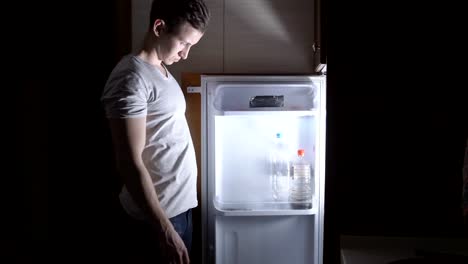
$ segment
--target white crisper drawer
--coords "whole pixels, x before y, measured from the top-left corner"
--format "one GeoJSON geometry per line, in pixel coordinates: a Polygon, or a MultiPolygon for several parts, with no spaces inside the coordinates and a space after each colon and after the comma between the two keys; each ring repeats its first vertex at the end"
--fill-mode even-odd
{"type": "Polygon", "coordinates": [[[262,263],[275,264],[302,264],[307,263],[314,264],[317,257],[314,253],[316,250],[316,244],[314,230],[314,216],[310,215],[304,216],[258,216],[244,217],[240,216],[236,217],[216,216],[216,263],[229,264],[258,264],[262,263]]]}

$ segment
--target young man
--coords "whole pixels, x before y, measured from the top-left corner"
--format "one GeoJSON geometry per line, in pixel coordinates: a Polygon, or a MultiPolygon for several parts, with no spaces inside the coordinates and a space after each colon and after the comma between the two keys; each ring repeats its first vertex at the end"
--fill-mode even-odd
{"type": "MultiPolygon", "coordinates": [[[[192,230],[191,209],[197,206],[196,184],[197,168],[193,145],[185,116],[185,100],[180,87],[165,66],[187,58],[191,47],[198,43],[204,32],[209,20],[209,12],[203,0],[154,0],[151,8],[149,29],[145,36],[143,46],[139,52],[125,56],[114,68],[105,86],[101,99],[110,123],[118,170],[122,177],[124,185],[119,197],[125,212],[134,219],[136,228],[147,234],[152,234],[156,241],[144,248],[137,246],[135,250],[151,257],[153,263],[163,263],[155,257],[161,254],[169,263],[189,263],[189,253],[191,245],[192,230]],[[145,229],[146,224],[150,229],[145,229]]],[[[131,245],[137,241],[129,241],[131,245]]]]}

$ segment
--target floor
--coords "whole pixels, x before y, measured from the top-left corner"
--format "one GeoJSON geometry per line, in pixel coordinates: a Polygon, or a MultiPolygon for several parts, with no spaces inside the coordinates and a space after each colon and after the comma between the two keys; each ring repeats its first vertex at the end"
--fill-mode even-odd
{"type": "Polygon", "coordinates": [[[468,238],[462,238],[458,239],[450,238],[425,238],[403,237],[375,237],[353,236],[341,236],[340,240],[341,244],[341,264],[397,264],[426,263],[457,264],[468,263],[468,238]]]}

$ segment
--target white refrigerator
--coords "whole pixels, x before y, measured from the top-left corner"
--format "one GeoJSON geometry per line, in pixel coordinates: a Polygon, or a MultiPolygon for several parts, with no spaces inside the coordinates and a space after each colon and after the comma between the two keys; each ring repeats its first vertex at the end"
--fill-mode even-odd
{"type": "Polygon", "coordinates": [[[325,164],[326,100],[326,76],[230,75],[202,75],[200,89],[202,106],[201,133],[201,158],[202,258],[204,264],[257,264],[261,263],[276,264],[321,264],[323,260],[323,244],[325,164]],[[269,155],[273,142],[274,134],[280,132],[291,150],[288,155],[293,163],[297,149],[305,149],[305,159],[311,166],[311,177],[312,199],[309,204],[299,204],[287,200],[277,200],[273,198],[272,191],[271,161],[269,155]]]}

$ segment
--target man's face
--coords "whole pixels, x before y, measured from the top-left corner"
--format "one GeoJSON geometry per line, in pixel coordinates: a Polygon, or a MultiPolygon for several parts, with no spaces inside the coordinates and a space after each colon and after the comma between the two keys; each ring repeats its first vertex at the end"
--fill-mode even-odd
{"type": "Polygon", "coordinates": [[[185,60],[188,56],[191,47],[198,43],[203,35],[203,33],[192,27],[189,23],[185,22],[180,26],[178,30],[170,34],[166,33],[162,34],[160,39],[159,58],[163,61],[165,65],[170,65],[183,59],[185,60]]]}

